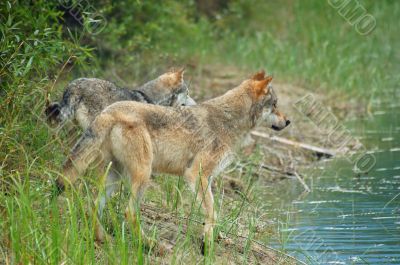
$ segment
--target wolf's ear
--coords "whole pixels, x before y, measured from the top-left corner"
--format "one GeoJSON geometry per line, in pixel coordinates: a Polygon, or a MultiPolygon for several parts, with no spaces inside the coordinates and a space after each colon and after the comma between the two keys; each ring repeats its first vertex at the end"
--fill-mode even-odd
{"type": "Polygon", "coordinates": [[[272,76],[268,76],[261,80],[260,81],[256,80],[254,82],[253,89],[255,93],[257,99],[262,96],[266,95],[269,91],[269,87],[268,86],[269,84],[272,80],[272,76]]]}
{"type": "Polygon", "coordinates": [[[179,68],[181,69],[172,69],[167,72],[161,76],[161,83],[162,81],[164,85],[169,87],[171,88],[175,88],[180,85],[183,84],[183,76],[185,69],[183,68],[179,68]]]}
{"type": "Polygon", "coordinates": [[[265,72],[266,71],[262,70],[258,72],[253,75],[252,78],[254,80],[260,81],[264,79],[265,73],[265,72]]]}
{"type": "Polygon", "coordinates": [[[174,75],[176,83],[182,83],[183,81],[183,77],[185,70],[185,68],[183,67],[179,69],[175,71],[174,70],[174,75]]]}
{"type": "Polygon", "coordinates": [[[185,71],[185,67],[180,67],[182,68],[179,68],[176,72],[182,75],[183,75],[183,74],[185,71]]]}

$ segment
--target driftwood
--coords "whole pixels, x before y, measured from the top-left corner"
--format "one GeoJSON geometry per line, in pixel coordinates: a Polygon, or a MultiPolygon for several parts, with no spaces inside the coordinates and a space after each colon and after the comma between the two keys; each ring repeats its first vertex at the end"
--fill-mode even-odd
{"type": "Polygon", "coordinates": [[[293,177],[295,176],[296,172],[292,171],[289,171],[275,167],[270,165],[264,164],[263,165],[262,163],[261,168],[274,172],[278,173],[282,175],[293,177]]]}
{"type": "Polygon", "coordinates": [[[321,157],[324,156],[329,158],[334,156],[336,155],[336,151],[324,148],[314,146],[309,144],[298,142],[281,137],[277,136],[272,136],[268,134],[262,132],[256,131],[252,131],[251,134],[255,136],[284,144],[292,146],[296,148],[301,148],[310,151],[314,152],[317,156],[321,157]]]}

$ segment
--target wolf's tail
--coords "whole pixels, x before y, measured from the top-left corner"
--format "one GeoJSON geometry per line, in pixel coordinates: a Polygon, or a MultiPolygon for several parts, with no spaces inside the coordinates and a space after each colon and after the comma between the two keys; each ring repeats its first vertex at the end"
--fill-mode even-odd
{"type": "Polygon", "coordinates": [[[104,141],[109,134],[113,125],[112,118],[109,114],[100,114],[91,125],[84,133],[75,145],[63,165],[63,175],[57,178],[56,184],[57,186],[57,194],[61,193],[65,188],[66,184],[73,184],[80,175],[84,173],[89,166],[94,162],[101,163],[103,160],[103,154],[108,150],[102,150],[102,145],[104,141]]]}

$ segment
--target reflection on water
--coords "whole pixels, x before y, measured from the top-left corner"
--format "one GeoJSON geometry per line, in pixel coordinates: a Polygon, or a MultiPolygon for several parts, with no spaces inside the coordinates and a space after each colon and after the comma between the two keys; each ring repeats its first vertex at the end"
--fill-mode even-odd
{"type": "MultiPolygon", "coordinates": [[[[271,211],[275,211],[282,220],[286,220],[290,210],[290,219],[287,226],[283,231],[287,238],[287,242],[284,247],[294,255],[310,264],[400,264],[400,117],[400,103],[388,101],[384,103],[377,101],[373,106],[375,110],[369,118],[351,121],[347,126],[365,145],[376,158],[376,166],[367,174],[357,174],[353,173],[351,164],[344,159],[338,159],[327,162],[312,171],[312,192],[300,197],[303,187],[295,181],[288,181],[291,187],[289,199],[286,193],[278,189],[274,196],[270,195],[271,199],[276,201],[272,204],[271,211]],[[286,200],[285,207],[277,206],[282,204],[282,200],[286,200]]],[[[282,189],[288,189],[288,183],[282,183],[282,189]]]]}

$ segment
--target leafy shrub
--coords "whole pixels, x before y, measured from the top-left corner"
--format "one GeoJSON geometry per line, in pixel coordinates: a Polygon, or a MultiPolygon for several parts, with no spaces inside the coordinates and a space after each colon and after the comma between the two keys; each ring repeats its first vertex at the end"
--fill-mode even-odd
{"type": "Polygon", "coordinates": [[[28,163],[34,158],[35,150],[42,146],[47,133],[46,126],[33,117],[40,117],[44,105],[46,101],[48,91],[52,86],[51,79],[57,78],[62,69],[73,64],[82,64],[90,55],[90,50],[83,47],[72,39],[63,37],[62,29],[59,23],[63,12],[58,12],[55,5],[52,1],[38,0],[40,1],[14,0],[14,1],[0,1],[0,29],[1,33],[0,50],[0,81],[1,85],[0,98],[0,132],[1,136],[0,145],[0,168],[14,168],[23,167],[24,161],[28,163]]]}

